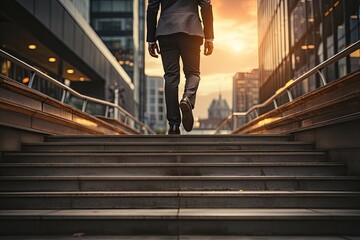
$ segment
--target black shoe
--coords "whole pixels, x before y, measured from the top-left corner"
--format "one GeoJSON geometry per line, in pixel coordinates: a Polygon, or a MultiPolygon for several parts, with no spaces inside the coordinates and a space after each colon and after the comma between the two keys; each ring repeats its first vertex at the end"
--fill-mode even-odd
{"type": "Polygon", "coordinates": [[[191,131],[193,127],[194,121],[192,110],[192,107],[190,101],[185,96],[180,102],[180,107],[182,114],[182,122],[184,129],[188,132],[190,132],[191,131]]]}
{"type": "Polygon", "coordinates": [[[170,125],[170,128],[168,132],[169,135],[173,135],[177,134],[175,135],[180,135],[180,131],[179,126],[178,124],[173,124],[175,125],[170,125]]]}

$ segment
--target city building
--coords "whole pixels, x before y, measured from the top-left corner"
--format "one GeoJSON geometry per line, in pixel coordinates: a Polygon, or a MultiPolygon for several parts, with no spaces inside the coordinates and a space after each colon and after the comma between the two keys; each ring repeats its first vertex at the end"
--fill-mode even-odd
{"type": "Polygon", "coordinates": [[[146,101],[145,124],[146,124],[157,133],[166,133],[167,125],[166,111],[166,107],[164,89],[164,81],[163,77],[151,76],[146,76],[147,85],[148,85],[146,96],[146,101]]]}
{"type": "Polygon", "coordinates": [[[250,108],[255,105],[259,103],[259,73],[258,69],[255,69],[250,72],[237,72],[233,78],[233,112],[246,112],[250,108]]]}
{"type": "MultiPolygon", "coordinates": [[[[46,73],[61,82],[66,83],[75,90],[83,94],[103,99],[108,100],[112,94],[109,89],[115,84],[122,87],[123,107],[131,113],[135,112],[133,99],[134,86],[129,76],[118,63],[105,45],[84,18],[87,1],[50,0],[46,1],[26,0],[5,0],[1,2],[0,17],[0,26],[1,30],[0,41],[0,48],[46,73]],[[78,11],[79,5],[83,9],[83,13],[78,11]],[[77,1],[78,8],[72,3],[77,1]]],[[[11,66],[0,59],[1,67],[1,74],[5,75],[24,83],[28,82],[31,73],[17,71],[16,66],[11,66]]],[[[54,86],[35,78],[34,88],[50,95],[57,99],[61,99],[61,91],[54,86]]],[[[74,105],[77,100],[72,97],[74,105]]],[[[90,103],[89,109],[93,108],[90,103]]]]}
{"type": "MultiPolygon", "coordinates": [[[[353,43],[359,40],[360,23],[359,16],[360,0],[325,0],[321,1],[317,0],[258,0],[259,63],[260,79],[260,102],[263,102],[275,93],[277,89],[283,87],[289,80],[294,79],[353,43]]],[[[331,81],[359,69],[359,51],[327,68],[323,72],[327,81],[331,81]]],[[[296,97],[320,85],[320,81],[319,76],[314,76],[292,90],[296,97]]]]}
{"type": "Polygon", "coordinates": [[[91,25],[115,57],[117,61],[125,70],[131,78],[135,88],[134,96],[136,117],[137,116],[143,121],[145,98],[146,100],[144,93],[146,92],[144,66],[145,57],[144,53],[145,39],[145,0],[91,0],[90,9],[90,19],[91,25]]]}
{"type": "Polygon", "coordinates": [[[209,134],[214,132],[221,122],[229,116],[231,112],[231,110],[226,100],[222,98],[220,93],[219,98],[220,99],[213,99],[208,109],[208,118],[206,119],[196,119],[193,133],[205,133],[209,134]]]}

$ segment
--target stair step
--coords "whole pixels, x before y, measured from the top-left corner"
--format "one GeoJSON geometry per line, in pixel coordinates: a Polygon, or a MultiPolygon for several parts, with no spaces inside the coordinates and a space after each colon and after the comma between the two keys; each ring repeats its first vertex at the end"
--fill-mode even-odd
{"type": "Polygon", "coordinates": [[[330,163],[316,162],[293,162],[289,163],[285,162],[277,162],[267,163],[263,162],[261,163],[5,163],[0,165],[0,176],[5,175],[20,176],[24,175],[31,176],[53,176],[92,175],[123,176],[202,176],[222,176],[226,175],[235,176],[268,176],[272,175],[279,176],[325,176],[336,175],[334,176],[346,175],[346,164],[335,162],[330,163]]]}
{"type": "Polygon", "coordinates": [[[53,142],[29,144],[23,144],[22,149],[24,151],[34,152],[39,151],[46,152],[161,152],[168,151],[201,152],[205,151],[209,152],[213,151],[240,151],[238,150],[252,151],[256,150],[261,151],[285,151],[308,150],[314,150],[314,144],[307,142],[284,142],[266,141],[262,142],[258,141],[256,142],[237,142],[235,143],[231,142],[227,143],[221,142],[217,143],[211,142],[203,142],[199,143],[185,142],[176,143],[166,142],[148,142],[144,143],[140,142],[112,143],[96,142],[87,143],[75,142],[63,143],[65,142],[53,142]]]}
{"type": "MultiPolygon", "coordinates": [[[[263,236],[259,237],[253,236],[231,236],[221,235],[213,236],[215,235],[208,236],[204,235],[198,236],[199,235],[192,236],[188,235],[180,236],[175,235],[173,236],[153,236],[134,235],[128,236],[130,235],[96,236],[89,236],[84,233],[84,236],[81,237],[81,240],[140,240],[360,240],[360,237],[353,236],[339,237],[333,237],[325,236],[327,237],[311,236],[263,236]]],[[[7,236],[1,237],[0,235],[0,240],[47,240],[51,239],[62,240],[74,240],[74,236],[70,236],[56,236],[56,239],[52,236],[7,236]]]]}
{"type": "Polygon", "coordinates": [[[289,162],[293,161],[298,162],[305,162],[326,161],[326,152],[304,151],[282,152],[252,152],[248,152],[218,152],[208,153],[204,152],[194,153],[175,152],[169,153],[85,153],[67,153],[61,152],[57,153],[49,152],[8,152],[4,154],[2,162],[14,162],[23,163],[30,162],[55,162],[70,163],[74,162],[83,163],[103,163],[172,163],[176,162],[191,163],[212,163],[249,162],[278,162],[280,161],[289,162]]]}
{"type": "Polygon", "coordinates": [[[188,191],[208,191],[232,190],[236,191],[241,190],[249,191],[254,190],[268,190],[273,191],[277,190],[292,191],[308,190],[317,191],[360,191],[360,177],[315,176],[217,176],[123,176],[119,177],[111,176],[2,176],[0,179],[0,191],[173,191],[177,190],[188,191]]]}
{"type": "Polygon", "coordinates": [[[172,191],[134,192],[129,192],[4,192],[0,193],[0,209],[105,209],[164,208],[259,208],[345,208],[360,209],[360,192],[330,191],[224,191],[172,191]]]}
{"type": "Polygon", "coordinates": [[[288,141],[291,139],[291,135],[268,135],[264,134],[258,135],[250,135],[245,135],[183,135],[179,136],[175,135],[151,135],[147,136],[139,135],[126,135],[128,136],[120,135],[106,135],[108,136],[100,135],[90,135],[92,136],[84,135],[60,136],[50,136],[46,137],[45,141],[48,142],[113,142],[174,142],[202,142],[206,139],[206,142],[237,142],[260,141],[288,141]]]}
{"type": "Polygon", "coordinates": [[[82,232],[91,235],[133,234],[156,235],[256,235],[324,235],[360,235],[360,210],[352,209],[235,209],[181,209],[113,209],[109,210],[99,209],[83,210],[79,209],[67,210],[0,210],[1,235],[35,235],[54,234],[63,235],[71,233],[82,232]]]}
{"type": "Polygon", "coordinates": [[[128,239],[147,239],[146,235],[159,239],[198,239],[216,239],[215,235],[224,240],[224,236],[243,236],[252,235],[263,236],[292,235],[327,236],[360,235],[360,176],[347,176],[347,164],[340,162],[329,162],[325,151],[317,151],[313,143],[292,141],[292,135],[231,135],[144,136],[48,136],[43,143],[23,144],[22,152],[0,153],[0,236],[14,235],[33,236],[70,236],[74,233],[83,233],[87,236],[115,236],[132,235],[128,239]]]}

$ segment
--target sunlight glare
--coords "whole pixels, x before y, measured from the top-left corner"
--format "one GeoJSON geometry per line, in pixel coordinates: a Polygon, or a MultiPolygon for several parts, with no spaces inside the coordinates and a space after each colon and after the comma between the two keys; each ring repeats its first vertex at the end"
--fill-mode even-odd
{"type": "Polygon", "coordinates": [[[232,52],[233,51],[237,53],[241,52],[244,48],[244,47],[243,43],[239,41],[235,41],[234,43],[233,41],[229,47],[231,48],[232,52]]]}

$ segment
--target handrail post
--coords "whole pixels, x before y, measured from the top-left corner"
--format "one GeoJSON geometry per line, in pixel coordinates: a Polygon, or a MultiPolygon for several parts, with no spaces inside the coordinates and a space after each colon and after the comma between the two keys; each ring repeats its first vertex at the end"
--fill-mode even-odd
{"type": "Polygon", "coordinates": [[[29,82],[28,85],[29,88],[32,88],[33,83],[35,78],[36,72],[32,72],[32,74],[29,82]]]}
{"type": "Polygon", "coordinates": [[[289,98],[289,102],[292,102],[293,101],[293,97],[291,92],[288,88],[287,90],[288,98],[289,98]]]}
{"type": "Polygon", "coordinates": [[[278,105],[275,98],[273,101],[273,103],[276,110],[278,107],[278,105]]]}
{"type": "Polygon", "coordinates": [[[85,112],[86,110],[87,105],[88,101],[87,99],[84,99],[82,107],[82,112],[85,112]]]}
{"type": "Polygon", "coordinates": [[[65,102],[66,94],[67,96],[67,91],[64,89],[63,89],[61,101],[63,103],[65,102]]]}
{"type": "Polygon", "coordinates": [[[320,76],[320,78],[322,82],[323,86],[327,85],[327,81],[326,81],[325,77],[320,69],[317,69],[317,71],[320,76]]]}
{"type": "MultiPolygon", "coordinates": [[[[117,107],[119,104],[119,90],[120,89],[116,88],[114,90],[114,103],[117,107]]],[[[114,118],[117,120],[119,120],[119,110],[116,106],[114,109],[114,118]]]]}
{"type": "Polygon", "coordinates": [[[108,117],[109,111],[109,106],[107,104],[105,112],[105,117],[108,117]]]}

